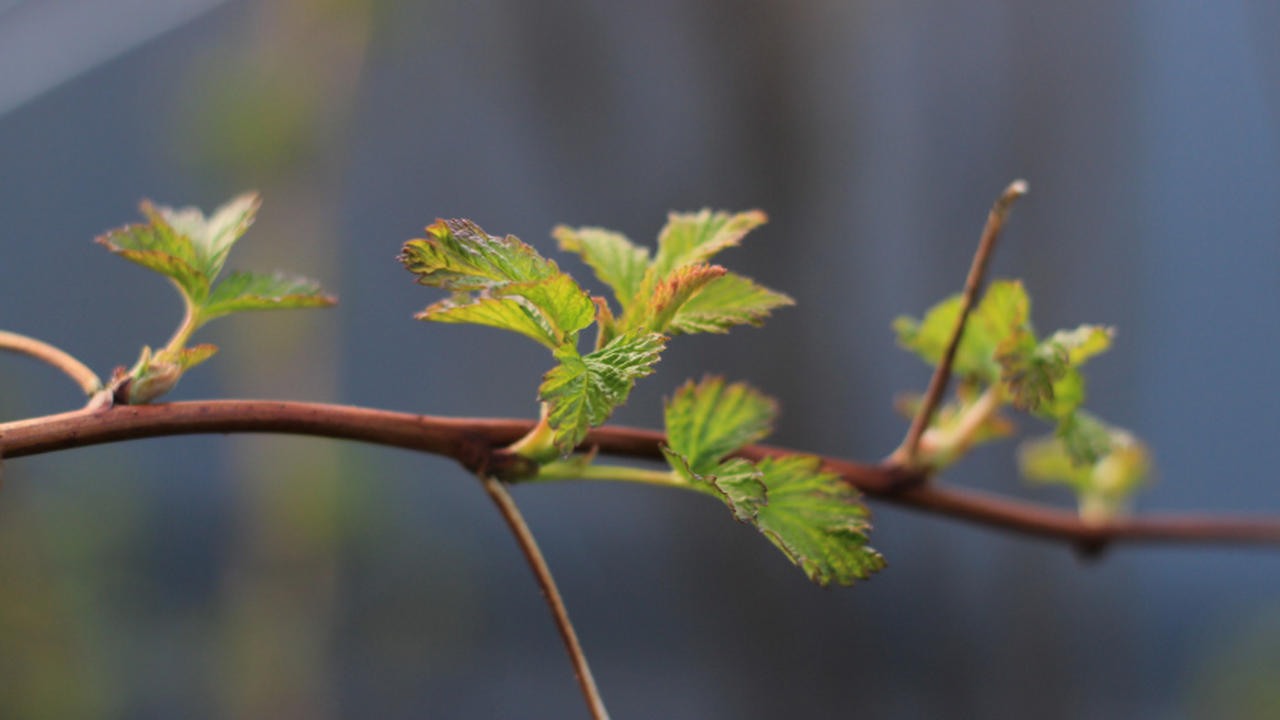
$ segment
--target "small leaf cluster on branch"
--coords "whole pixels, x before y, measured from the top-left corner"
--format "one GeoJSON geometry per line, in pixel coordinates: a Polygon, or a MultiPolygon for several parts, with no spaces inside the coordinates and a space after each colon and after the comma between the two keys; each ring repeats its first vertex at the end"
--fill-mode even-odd
{"type": "MultiPolygon", "coordinates": [[[[1145,447],[1126,431],[1107,424],[1083,410],[1086,382],[1079,368],[1092,357],[1109,349],[1115,330],[1093,324],[1056,332],[1040,341],[1030,321],[1030,299],[1020,281],[994,281],[965,323],[950,371],[959,379],[955,401],[941,407],[933,424],[923,437],[917,462],[938,470],[962,457],[973,445],[1010,435],[1013,425],[998,412],[1006,404],[1055,424],[1054,435],[1024,443],[1019,454],[1021,471],[1030,481],[1067,483],[1078,495],[1082,518],[1093,523],[1108,520],[1122,512],[1130,495],[1145,482],[1150,463],[1145,447]]],[[[956,295],[931,308],[921,320],[903,316],[893,323],[900,344],[931,364],[938,364],[955,328],[962,298],[956,295]]],[[[901,406],[913,414],[920,400],[908,397],[901,406]]]]}
{"type": "Polygon", "coordinates": [[[754,525],[817,583],[850,584],[884,566],[883,557],[867,546],[867,512],[854,491],[809,455],[753,462],[728,456],[769,434],[776,411],[775,404],[756,390],[713,377],[680,389],[666,407],[668,444],[663,450],[673,470],[665,473],[598,464],[592,451],[571,457],[591,428],[601,426],[628,396],[637,379],[649,375],[671,336],[694,333],[722,333],[737,325],[759,325],[776,308],[793,303],[790,298],[708,261],[766,221],[763,212],[702,212],[672,215],[659,235],[656,255],[617,233],[598,228],[556,228],[554,234],[562,249],[577,253],[613,292],[617,313],[605,297],[591,296],[555,264],[515,237],[494,237],[467,220],[441,220],[427,228],[429,238],[407,242],[400,259],[422,284],[453,292],[417,315],[427,321],[489,325],[520,333],[551,349],[557,364],[546,373],[537,395],[543,406],[539,425],[508,449],[534,462],[536,470],[504,479],[540,481],[569,478],[631,480],[691,489],[720,497],[740,521],[754,525]],[[597,329],[592,351],[582,354],[578,334],[594,323],[597,329]]]}
{"type": "Polygon", "coordinates": [[[154,352],[146,346],[132,369],[118,369],[110,384],[114,401],[123,404],[146,404],[170,392],[186,371],[211,357],[218,349],[210,344],[186,347],[192,333],[207,322],[234,313],[250,310],[331,306],[337,299],[325,294],[315,281],[282,273],[258,274],[236,271],[221,282],[214,284],[232,247],[252,224],[261,203],[257,195],[249,192],[234,199],[207,217],[197,208],[174,209],[143,202],[141,209],[149,222],[129,225],[106,233],[96,240],[114,253],[168,277],[178,289],[185,303],[185,319],[164,348],[154,352]]]}

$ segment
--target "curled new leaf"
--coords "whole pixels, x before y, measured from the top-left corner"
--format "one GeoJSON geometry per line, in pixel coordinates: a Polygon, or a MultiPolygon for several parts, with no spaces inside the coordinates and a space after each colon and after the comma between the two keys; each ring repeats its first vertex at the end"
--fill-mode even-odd
{"type": "Polygon", "coordinates": [[[547,420],[554,433],[554,444],[565,456],[583,441],[589,428],[603,424],[617,406],[624,404],[637,378],[651,374],[665,343],[663,335],[637,329],[617,337],[601,349],[582,357],[572,346],[564,346],[555,353],[561,364],[547,373],[539,390],[539,399],[549,405],[547,420]]]}
{"type": "Polygon", "coordinates": [[[1083,433],[1093,436],[1086,441],[1094,446],[1091,452],[1083,453],[1071,446],[1071,438],[1059,433],[1050,437],[1027,441],[1020,448],[1018,457],[1021,474],[1032,482],[1066,484],[1074,490],[1078,499],[1081,517],[1087,522],[1106,522],[1123,513],[1132,494],[1146,483],[1151,463],[1147,448],[1127,431],[1108,426],[1090,417],[1085,420],[1088,429],[1074,428],[1073,433],[1083,433]]]}

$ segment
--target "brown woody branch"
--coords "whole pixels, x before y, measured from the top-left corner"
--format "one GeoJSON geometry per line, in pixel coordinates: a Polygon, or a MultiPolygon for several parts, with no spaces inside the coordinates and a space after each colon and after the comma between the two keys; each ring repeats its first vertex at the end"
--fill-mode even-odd
{"type": "MultiPolygon", "coordinates": [[[[8,459],[112,442],[161,436],[216,433],[281,433],[345,439],[421,451],[452,458],[472,470],[500,474],[517,460],[498,449],[525,435],[533,425],[532,420],[444,418],[347,406],[297,402],[246,400],[188,402],[79,411],[0,424],[0,456],[8,459]]],[[[1280,544],[1280,518],[1185,515],[1150,515],[1095,525],[1082,523],[1073,512],[969,490],[911,483],[913,471],[893,463],[874,465],[825,456],[826,467],[869,496],[904,506],[1008,531],[1068,542],[1089,553],[1116,542],[1280,544]]],[[[613,426],[591,431],[584,445],[596,445],[603,454],[660,460],[659,444],[665,439],[661,432],[613,426]]],[[[741,454],[752,459],[797,453],[793,450],[758,445],[745,448],[741,454]]]]}

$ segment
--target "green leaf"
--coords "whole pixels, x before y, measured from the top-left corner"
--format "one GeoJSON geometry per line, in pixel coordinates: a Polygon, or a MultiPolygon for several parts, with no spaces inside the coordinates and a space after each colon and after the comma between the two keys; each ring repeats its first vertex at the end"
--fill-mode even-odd
{"type": "Polygon", "coordinates": [[[213,289],[199,314],[201,321],[205,322],[231,313],[252,310],[279,309],[334,306],[337,301],[335,297],[326,294],[317,282],[306,278],[281,273],[267,274],[258,274],[235,271],[213,289]]]}
{"type": "Polygon", "coordinates": [[[1055,432],[1055,437],[1062,441],[1064,449],[1071,461],[1078,465],[1091,465],[1112,451],[1112,428],[1083,410],[1078,410],[1061,418],[1055,432]]]}
{"type": "Polygon", "coordinates": [[[867,545],[870,528],[869,513],[856,492],[836,474],[822,470],[820,458],[797,455],[778,458],[764,458],[757,465],[767,489],[767,503],[758,507],[757,527],[817,584],[825,586],[830,584],[849,585],[885,567],[886,563],[881,555],[867,545]]]}
{"type": "MultiPolygon", "coordinates": [[[[952,366],[954,374],[961,377],[972,376],[993,384],[999,379],[1001,368],[996,358],[997,349],[1004,340],[1020,330],[1026,329],[1029,320],[1030,302],[1020,281],[996,281],[991,284],[986,293],[970,314],[952,366]]],[[[915,352],[929,364],[936,366],[945,351],[960,313],[961,295],[955,295],[930,309],[921,321],[902,316],[893,322],[900,346],[915,352]]]]}
{"type": "Polygon", "coordinates": [[[427,228],[434,240],[414,240],[406,244],[401,259],[408,269],[419,275],[418,282],[455,291],[452,298],[436,303],[417,315],[418,319],[455,323],[473,323],[508,329],[528,336],[552,349],[576,342],[577,332],[591,324],[597,314],[597,306],[572,278],[560,271],[554,262],[541,257],[534,249],[512,236],[501,238],[488,236],[477,226],[465,220],[442,220],[427,228]],[[469,294],[479,290],[478,298],[469,294]]]}
{"type": "Polygon", "coordinates": [[[665,329],[670,334],[699,333],[725,333],[733,326],[747,324],[755,326],[762,325],[773,309],[794,304],[794,300],[785,295],[756,284],[752,280],[733,273],[727,273],[706,286],[679,307],[665,329]]]}
{"type": "Polygon", "coordinates": [[[563,345],[575,343],[577,332],[592,323],[597,307],[568,275],[559,274],[540,281],[500,285],[482,293],[477,300],[465,293],[456,293],[455,297],[433,304],[414,317],[423,320],[451,323],[471,323],[492,326],[521,333],[543,344],[554,351],[563,345]]]}
{"type": "Polygon", "coordinates": [[[426,229],[432,239],[411,240],[405,245],[400,259],[407,269],[417,275],[420,284],[456,291],[476,291],[511,283],[523,283],[544,280],[559,274],[557,264],[540,256],[534,249],[513,236],[502,238],[487,235],[481,228],[468,220],[439,220],[426,229]]]}
{"type": "Polygon", "coordinates": [[[572,345],[563,346],[555,352],[561,364],[547,373],[539,390],[539,400],[549,403],[548,421],[555,432],[555,445],[566,455],[582,442],[589,428],[601,425],[611,414],[614,408],[624,403],[637,378],[651,374],[665,343],[664,336],[642,329],[635,329],[616,338],[603,348],[581,357],[572,345]]]}
{"type": "Polygon", "coordinates": [[[767,217],[763,212],[755,210],[733,214],[704,209],[697,213],[670,213],[668,222],[659,235],[657,255],[644,285],[651,288],[679,267],[705,262],[725,248],[738,245],[744,235],[767,221],[767,217]]]}
{"type": "Polygon", "coordinates": [[[702,473],[694,472],[686,456],[663,445],[661,450],[675,472],[693,487],[717,496],[731,509],[738,521],[754,523],[758,517],[760,507],[767,503],[767,489],[761,479],[763,474],[749,461],[737,457],[711,467],[702,473]]]}
{"type": "Polygon", "coordinates": [[[1052,405],[1055,400],[1055,383],[1064,379],[1069,369],[1069,356],[1066,349],[1054,343],[1037,344],[1034,334],[1025,329],[1018,329],[998,344],[995,357],[1000,366],[1000,379],[1013,403],[1018,409],[1036,411],[1044,404],[1052,405]]]}
{"type": "Polygon", "coordinates": [[[463,295],[464,305],[451,300],[442,301],[432,305],[415,315],[416,319],[447,323],[464,323],[484,325],[509,330],[525,335],[554,351],[562,345],[562,341],[555,330],[538,310],[525,300],[518,298],[485,296],[473,301],[470,297],[463,295]]]}
{"type": "Polygon", "coordinates": [[[777,414],[777,402],[744,383],[726,384],[723,377],[708,377],[696,384],[689,380],[665,405],[665,422],[668,446],[686,459],[692,473],[710,474],[726,456],[765,437],[770,433],[777,414]]]}
{"type": "Polygon", "coordinates": [[[1145,484],[1150,471],[1151,461],[1146,447],[1126,431],[1104,425],[1098,421],[1092,421],[1107,434],[1106,450],[1089,462],[1079,462],[1062,437],[1056,435],[1024,442],[1019,449],[1018,460],[1021,473],[1029,481],[1037,483],[1061,483],[1070,486],[1077,494],[1081,517],[1088,522],[1100,522],[1112,519],[1124,511],[1130,497],[1145,484]]]}
{"type": "Polygon", "coordinates": [[[561,250],[577,253],[594,271],[597,277],[612,289],[624,312],[628,310],[637,298],[642,280],[650,265],[649,248],[636,246],[624,235],[600,228],[586,227],[575,229],[560,225],[552,231],[561,250]]]}
{"type": "Polygon", "coordinates": [[[177,209],[143,203],[143,211],[151,220],[153,225],[166,224],[178,235],[189,239],[197,260],[195,267],[211,281],[220,273],[230,249],[252,224],[261,203],[259,196],[255,193],[246,193],[230,201],[217,209],[207,218],[198,208],[192,207],[177,209]]]}
{"type": "MultiPolygon", "coordinates": [[[[174,282],[191,306],[199,306],[207,298],[211,279],[200,268],[202,264],[190,239],[177,233],[157,214],[150,224],[134,224],[113,230],[94,240],[116,254],[168,277],[174,282]]],[[[143,203],[144,212],[149,212],[150,204],[143,203]]]]}

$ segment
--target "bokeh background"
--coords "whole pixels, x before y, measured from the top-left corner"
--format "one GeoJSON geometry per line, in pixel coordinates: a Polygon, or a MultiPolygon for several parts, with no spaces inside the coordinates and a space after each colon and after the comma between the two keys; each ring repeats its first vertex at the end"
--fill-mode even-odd
{"type": "MultiPolygon", "coordinates": [[[[136,219],[139,199],[210,209],[244,189],[260,189],[266,204],[230,265],[307,273],[342,296],[339,309],[229,318],[200,333],[223,352],[184,380],[171,399],[248,396],[338,402],[441,415],[534,416],[534,388],[551,360],[533,342],[487,329],[419,324],[410,315],[435,299],[394,262],[400,245],[436,217],[467,217],[551,251],[553,224],[604,225],[650,244],[669,210],[763,208],[772,220],[723,261],[798,300],[763,328],[680,340],[616,420],[657,427],[661,396],[708,370],[751,381],[783,402],[775,442],[864,460],[884,456],[906,431],[892,398],[926,383],[927,367],[894,347],[888,323],[958,290],[990,201],[1016,176],[1031,181],[995,262],[995,275],[1026,279],[1042,331],[1094,321],[1120,327],[1114,351],[1091,364],[1091,409],[1147,439],[1162,471],[1138,509],[1280,512],[1276,363],[1280,329],[1280,10],[1265,0],[1079,2],[816,0],[593,2],[570,0],[5,0],[0,7],[0,325],[69,349],[104,375],[167,338],[181,311],[167,283],[91,244],[97,233],[136,219]]],[[[151,440],[8,462],[0,504],[0,718],[586,718],[551,620],[512,541],[477,484],[451,463],[405,452],[299,438],[220,436],[151,440]]],[[[614,718],[1278,718],[1280,707],[1280,552],[1228,548],[1120,547],[1089,563],[1064,547],[875,504],[875,542],[892,566],[854,589],[818,590],[762,539],[705,498],[648,488],[569,483],[514,491],[554,568],[614,718]]],[[[82,399],[67,379],[26,359],[0,356],[0,420],[77,408],[82,399]]],[[[944,481],[1070,506],[1065,492],[1019,485],[1008,443],[977,452],[944,481]]]]}

